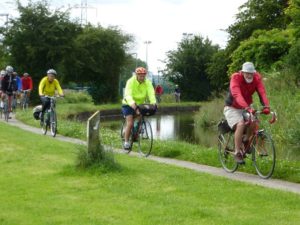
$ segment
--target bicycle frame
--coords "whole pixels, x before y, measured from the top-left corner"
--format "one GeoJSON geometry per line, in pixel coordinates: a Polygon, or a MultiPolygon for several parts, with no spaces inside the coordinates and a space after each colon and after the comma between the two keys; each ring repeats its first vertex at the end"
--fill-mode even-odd
{"type": "Polygon", "coordinates": [[[23,93],[21,101],[21,106],[23,110],[27,109],[29,104],[29,98],[28,93],[31,91],[29,90],[25,90],[21,92],[23,93]]]}
{"type": "Polygon", "coordinates": [[[43,135],[47,133],[47,129],[50,128],[51,134],[54,138],[56,136],[57,130],[57,122],[55,106],[56,99],[55,95],[54,97],[50,96],[46,96],[44,97],[50,99],[50,106],[45,112],[45,118],[42,124],[41,123],[43,135]]]}

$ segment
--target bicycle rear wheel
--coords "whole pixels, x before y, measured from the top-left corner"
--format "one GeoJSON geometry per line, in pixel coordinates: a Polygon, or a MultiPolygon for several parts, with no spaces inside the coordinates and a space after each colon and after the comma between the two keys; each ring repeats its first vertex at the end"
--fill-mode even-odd
{"type": "Polygon", "coordinates": [[[141,124],[138,141],[139,146],[139,150],[140,154],[146,157],[150,155],[152,149],[153,141],[153,135],[151,125],[149,121],[145,120],[143,120],[141,124]]]}
{"type": "Polygon", "coordinates": [[[52,136],[55,137],[57,133],[57,118],[55,110],[54,112],[53,110],[50,114],[50,131],[52,136]]]}
{"type": "Polygon", "coordinates": [[[234,158],[235,149],[234,138],[234,133],[230,132],[229,132],[222,134],[223,133],[219,133],[218,140],[218,147],[219,159],[225,171],[232,173],[236,171],[238,169],[238,165],[234,158]]]}
{"type": "MultiPolygon", "coordinates": [[[[125,136],[125,129],[127,125],[126,120],[125,118],[122,123],[120,132],[121,142],[122,149],[124,149],[124,145],[125,139],[124,134],[125,136]]],[[[129,137],[130,148],[127,151],[126,149],[127,153],[131,152],[133,143],[132,132],[131,133],[129,137]]]]}
{"type": "Polygon", "coordinates": [[[252,152],[252,157],[257,174],[262,178],[267,179],[272,176],[273,172],[274,172],[276,159],[275,147],[272,139],[270,135],[263,131],[261,131],[257,136],[253,144],[255,151],[252,152]]]}

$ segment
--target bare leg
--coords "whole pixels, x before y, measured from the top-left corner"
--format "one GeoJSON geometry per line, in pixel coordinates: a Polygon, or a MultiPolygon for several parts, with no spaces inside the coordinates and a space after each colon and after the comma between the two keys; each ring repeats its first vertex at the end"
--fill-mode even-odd
{"type": "Polygon", "coordinates": [[[243,121],[239,122],[236,126],[235,137],[235,154],[239,153],[242,145],[242,139],[245,127],[245,125],[243,121]]]}
{"type": "Polygon", "coordinates": [[[125,142],[128,142],[131,130],[133,126],[133,117],[132,115],[128,115],[127,117],[126,115],[126,123],[127,125],[125,129],[125,133],[124,138],[125,136],[125,142]]]}

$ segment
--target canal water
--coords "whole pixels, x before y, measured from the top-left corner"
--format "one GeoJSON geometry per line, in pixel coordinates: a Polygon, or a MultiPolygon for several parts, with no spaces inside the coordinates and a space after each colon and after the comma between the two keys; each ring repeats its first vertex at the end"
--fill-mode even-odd
{"type": "MultiPolygon", "coordinates": [[[[185,141],[190,143],[199,144],[209,147],[218,143],[216,142],[217,136],[216,130],[214,131],[200,131],[195,128],[194,112],[178,112],[178,113],[162,115],[157,115],[146,118],[151,123],[154,139],[165,140],[176,140],[185,141]]],[[[102,124],[107,127],[111,129],[116,131],[120,129],[121,119],[118,120],[106,118],[102,119],[102,124]]]]}

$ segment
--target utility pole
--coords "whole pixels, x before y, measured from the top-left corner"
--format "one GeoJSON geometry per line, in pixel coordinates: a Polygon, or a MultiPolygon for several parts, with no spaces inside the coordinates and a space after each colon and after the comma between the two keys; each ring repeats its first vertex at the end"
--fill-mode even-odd
{"type": "Polygon", "coordinates": [[[72,6],[69,5],[68,10],[75,9],[79,9],[81,10],[80,17],[80,22],[81,26],[83,26],[87,25],[88,21],[87,16],[88,12],[87,14],[88,7],[90,9],[96,9],[96,18],[97,16],[97,8],[89,6],[88,5],[87,0],[81,0],[81,4],[76,4],[72,6]]]}
{"type": "Polygon", "coordinates": [[[88,9],[87,4],[87,0],[81,0],[81,25],[87,25],[87,7],[88,9]],[[84,24],[83,22],[84,20],[84,24]]]}
{"type": "Polygon", "coordinates": [[[146,44],[146,68],[148,72],[148,45],[152,43],[151,41],[145,41],[144,44],[146,44]]]}

